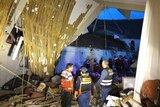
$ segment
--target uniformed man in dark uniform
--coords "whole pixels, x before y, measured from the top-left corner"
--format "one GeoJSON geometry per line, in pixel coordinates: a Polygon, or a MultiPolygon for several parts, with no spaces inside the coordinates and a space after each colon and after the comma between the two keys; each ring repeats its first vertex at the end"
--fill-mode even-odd
{"type": "Polygon", "coordinates": [[[91,78],[87,72],[87,68],[86,67],[82,67],[80,71],[81,71],[81,76],[78,77],[76,81],[75,88],[74,98],[78,100],[79,107],[89,107],[90,99],[92,96],[93,98],[93,87],[91,78]]]}
{"type": "Polygon", "coordinates": [[[103,69],[101,73],[101,77],[100,78],[96,84],[97,88],[98,86],[101,91],[102,100],[103,104],[105,103],[106,104],[107,103],[106,98],[111,90],[112,81],[113,77],[113,72],[111,68],[109,68],[109,64],[108,60],[103,60],[102,63],[102,67],[103,69]]]}

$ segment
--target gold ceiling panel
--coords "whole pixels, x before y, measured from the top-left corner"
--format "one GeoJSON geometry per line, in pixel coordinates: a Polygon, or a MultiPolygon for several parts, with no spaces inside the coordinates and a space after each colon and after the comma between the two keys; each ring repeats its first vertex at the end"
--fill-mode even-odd
{"type": "Polygon", "coordinates": [[[7,22],[10,10],[11,7],[13,3],[13,0],[0,0],[0,48],[3,44],[3,42],[5,34],[5,29],[7,22]]]}
{"type": "Polygon", "coordinates": [[[29,1],[25,8],[23,12],[23,17],[22,21],[23,23],[24,43],[24,54],[29,57],[30,67],[31,71],[36,74],[40,75],[42,77],[48,76],[52,76],[54,72],[55,66],[60,56],[61,52],[68,44],[71,40],[73,36],[73,35],[77,29],[77,26],[80,24],[84,17],[91,7],[91,5],[87,5],[87,10],[86,12],[81,14],[73,24],[68,24],[70,16],[76,2],[75,0],[29,0],[29,1]]]}

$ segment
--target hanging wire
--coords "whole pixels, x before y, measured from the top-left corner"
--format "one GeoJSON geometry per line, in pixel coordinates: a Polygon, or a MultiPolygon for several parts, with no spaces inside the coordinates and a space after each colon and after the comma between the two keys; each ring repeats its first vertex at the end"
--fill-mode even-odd
{"type": "MultiPolygon", "coordinates": [[[[94,25],[92,32],[93,31],[94,32],[98,21],[98,17],[97,17],[95,22],[94,25]]],[[[100,4],[104,3],[104,1],[101,1],[100,4]]]]}
{"type": "Polygon", "coordinates": [[[93,30],[92,30],[94,33],[98,20],[98,18],[96,18],[96,20],[94,24],[93,30]]]}
{"type": "MultiPolygon", "coordinates": [[[[110,12],[108,11],[109,14],[112,20],[120,32],[121,33],[123,33],[123,31],[115,20],[112,19],[114,19],[110,12]]],[[[127,49],[127,48],[126,47],[126,49],[127,49]]]]}
{"type": "Polygon", "coordinates": [[[122,29],[120,27],[116,22],[116,21],[112,19],[114,19],[112,15],[111,15],[109,11],[108,10],[109,15],[110,15],[112,20],[120,32],[121,33],[123,33],[122,29]]]}
{"type": "MultiPolygon", "coordinates": [[[[107,34],[106,29],[106,23],[105,18],[104,19],[104,27],[105,39],[105,50],[107,47],[107,38],[106,35],[107,37],[106,32],[107,34]]],[[[106,13],[106,11],[104,11],[104,17],[105,17],[106,13]]],[[[105,9],[108,9],[106,7],[106,3],[105,5],[105,9]]]]}
{"type": "MultiPolygon", "coordinates": [[[[23,58],[23,66],[22,75],[22,79],[24,80],[24,72],[26,70],[25,67],[25,61],[24,56],[22,56],[23,58]]],[[[22,95],[23,96],[23,92],[24,88],[24,82],[25,81],[22,81],[22,95]]],[[[23,103],[23,99],[24,98],[22,97],[21,101],[21,105],[23,103]]],[[[24,49],[24,48],[23,47],[23,49],[24,49]]]]}
{"type": "Polygon", "coordinates": [[[104,19],[104,27],[105,39],[105,50],[107,47],[107,38],[106,25],[106,21],[104,19]]]}

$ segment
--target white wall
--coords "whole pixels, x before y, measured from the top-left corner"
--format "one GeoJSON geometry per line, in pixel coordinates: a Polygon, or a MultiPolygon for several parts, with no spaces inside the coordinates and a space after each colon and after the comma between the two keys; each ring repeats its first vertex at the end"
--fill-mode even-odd
{"type": "Polygon", "coordinates": [[[7,56],[10,46],[11,45],[5,44],[4,47],[4,49],[1,49],[0,52],[0,87],[9,80],[14,77],[13,75],[6,70],[1,67],[2,66],[3,66],[9,70],[17,74],[21,74],[22,72],[21,73],[22,69],[20,68],[19,67],[19,58],[15,58],[17,59],[13,61],[12,58],[13,57],[9,57],[7,56]]]}
{"type": "MultiPolygon", "coordinates": [[[[141,87],[144,81],[147,80],[160,79],[160,10],[159,4],[160,6],[160,0],[147,0],[146,9],[145,8],[145,13],[142,30],[141,41],[140,48],[139,52],[137,69],[135,85],[135,92],[136,90],[139,94],[140,93],[141,87]]],[[[136,92],[134,96],[134,97],[136,100],[140,100],[139,96],[136,92]]]]}
{"type": "MultiPolygon", "coordinates": [[[[73,63],[76,69],[74,69],[74,72],[81,67],[87,58],[87,56],[88,56],[92,55],[90,53],[90,48],[80,47],[74,47],[68,46],[70,47],[66,47],[62,53],[58,64],[56,67],[56,72],[59,73],[63,70],[65,69],[67,63],[73,63]]],[[[102,56],[103,59],[107,59],[115,57],[114,56],[113,52],[110,50],[106,50],[94,49],[95,57],[96,55],[96,57],[98,63],[102,56]]],[[[115,54],[118,56],[123,55],[121,56],[126,56],[126,52],[122,52],[120,51],[115,54]]]]}

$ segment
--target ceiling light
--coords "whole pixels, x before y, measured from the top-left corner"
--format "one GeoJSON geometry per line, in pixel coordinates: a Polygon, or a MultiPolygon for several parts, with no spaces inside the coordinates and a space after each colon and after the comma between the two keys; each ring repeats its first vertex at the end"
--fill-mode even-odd
{"type": "Polygon", "coordinates": [[[58,7],[61,7],[61,5],[58,5],[58,7]]]}
{"type": "Polygon", "coordinates": [[[17,0],[14,0],[14,3],[17,3],[17,0]]]}
{"type": "Polygon", "coordinates": [[[36,6],[35,11],[38,11],[38,8],[36,6]]]}
{"type": "Polygon", "coordinates": [[[32,9],[32,12],[34,12],[34,9],[32,9]]]}

